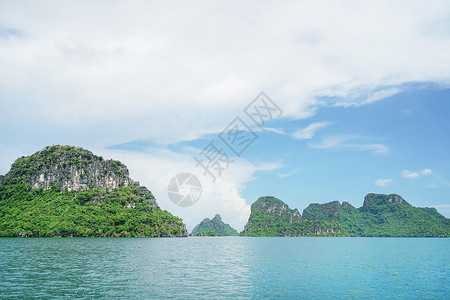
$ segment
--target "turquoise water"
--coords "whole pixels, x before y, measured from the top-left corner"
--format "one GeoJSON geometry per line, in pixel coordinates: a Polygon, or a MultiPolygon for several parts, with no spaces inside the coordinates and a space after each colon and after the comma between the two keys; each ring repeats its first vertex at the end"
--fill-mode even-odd
{"type": "Polygon", "coordinates": [[[374,298],[450,298],[449,276],[450,272],[450,239],[378,238],[282,238],[205,237],[201,238],[48,238],[0,239],[0,297],[65,297],[69,298],[122,297],[199,299],[236,298],[374,298]]]}

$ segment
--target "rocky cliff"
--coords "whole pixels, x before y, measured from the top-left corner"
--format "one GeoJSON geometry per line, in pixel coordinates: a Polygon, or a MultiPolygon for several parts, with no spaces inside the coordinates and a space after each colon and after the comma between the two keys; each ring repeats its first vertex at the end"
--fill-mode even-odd
{"type": "Polygon", "coordinates": [[[248,221],[244,228],[242,235],[247,236],[346,236],[347,234],[337,222],[330,221],[310,220],[303,220],[297,209],[290,209],[289,206],[279,199],[271,196],[267,197],[262,197],[252,204],[251,209],[251,213],[248,221]]]}
{"type": "Polygon", "coordinates": [[[127,167],[119,161],[111,160],[105,160],[100,156],[96,156],[90,151],[75,147],[67,146],[49,146],[37,152],[30,156],[18,158],[12,165],[10,171],[5,175],[3,180],[0,179],[0,186],[4,180],[20,177],[34,188],[42,188],[45,190],[51,188],[51,182],[55,182],[63,190],[67,189],[70,191],[83,191],[96,188],[111,190],[115,188],[137,185],[140,184],[129,178],[129,172],[127,167]]]}

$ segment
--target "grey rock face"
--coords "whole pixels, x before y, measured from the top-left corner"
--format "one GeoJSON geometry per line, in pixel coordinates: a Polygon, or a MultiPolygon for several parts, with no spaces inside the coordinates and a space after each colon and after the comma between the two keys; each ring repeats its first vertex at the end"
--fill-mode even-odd
{"type": "Polygon", "coordinates": [[[409,205],[401,196],[394,194],[386,195],[380,194],[370,193],[366,195],[364,199],[363,208],[366,208],[379,201],[386,203],[396,203],[400,205],[409,205]]]}
{"type": "Polygon", "coordinates": [[[84,191],[89,189],[98,188],[109,190],[116,188],[140,184],[129,178],[129,172],[127,167],[118,161],[110,160],[105,160],[101,157],[93,154],[89,151],[79,148],[68,146],[50,146],[27,157],[22,157],[16,160],[11,167],[10,171],[0,179],[0,185],[7,179],[22,177],[26,183],[30,184],[34,188],[50,189],[52,181],[61,187],[62,191],[66,189],[70,191],[84,191]]]}

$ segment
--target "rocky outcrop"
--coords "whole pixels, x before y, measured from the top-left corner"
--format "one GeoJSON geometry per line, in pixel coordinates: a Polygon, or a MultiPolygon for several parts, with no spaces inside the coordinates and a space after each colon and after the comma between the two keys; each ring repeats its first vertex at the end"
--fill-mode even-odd
{"type": "Polygon", "coordinates": [[[0,180],[0,186],[5,179],[21,178],[33,188],[41,188],[45,190],[51,188],[52,182],[56,183],[62,190],[77,191],[83,191],[96,188],[111,190],[115,188],[137,185],[140,184],[129,178],[129,172],[127,167],[119,161],[111,160],[105,160],[100,156],[96,156],[90,151],[75,147],[67,146],[49,146],[37,152],[30,156],[18,158],[12,165],[10,171],[5,175],[3,180],[0,180]]]}
{"type": "Polygon", "coordinates": [[[364,200],[363,205],[364,208],[368,207],[372,205],[377,205],[390,203],[394,203],[406,205],[409,205],[402,197],[396,194],[392,194],[388,195],[380,194],[370,193],[365,196],[364,200]]]}
{"type": "Polygon", "coordinates": [[[223,222],[220,214],[216,214],[213,219],[206,218],[199,224],[192,231],[191,235],[204,236],[212,235],[225,236],[237,236],[238,232],[229,225],[223,222]]]}
{"type": "Polygon", "coordinates": [[[252,204],[250,216],[242,234],[245,236],[342,236],[348,235],[337,222],[329,222],[317,220],[309,221],[303,219],[297,209],[290,209],[289,206],[279,199],[271,196],[259,198],[256,202],[252,204]]]}
{"type": "MultiPolygon", "coordinates": [[[[335,201],[323,204],[313,203],[308,206],[303,212],[303,218],[310,220],[328,220],[332,221],[336,220],[338,215],[344,204],[341,205],[338,201],[335,201]]],[[[346,203],[346,207],[350,204],[346,203]]]]}

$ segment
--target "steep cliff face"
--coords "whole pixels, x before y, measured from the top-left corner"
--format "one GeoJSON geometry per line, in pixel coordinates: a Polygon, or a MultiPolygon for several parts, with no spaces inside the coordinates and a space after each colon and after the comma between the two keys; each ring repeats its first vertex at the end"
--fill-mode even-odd
{"type": "Polygon", "coordinates": [[[96,188],[111,190],[115,188],[140,185],[129,178],[129,172],[126,166],[118,161],[110,160],[105,160],[100,156],[96,156],[92,152],[79,148],[68,146],[49,146],[37,152],[30,156],[18,158],[13,164],[9,172],[5,175],[5,179],[21,178],[34,188],[41,188],[45,190],[50,188],[53,181],[65,191],[66,187],[69,191],[83,191],[96,188]]]}
{"type": "Polygon", "coordinates": [[[127,167],[118,161],[106,160],[84,149],[68,146],[50,146],[30,156],[18,158],[12,165],[11,170],[4,176],[0,177],[0,236],[137,236],[141,237],[180,236],[187,236],[186,226],[180,218],[160,209],[152,193],[145,187],[130,179],[127,167]]]}
{"type": "Polygon", "coordinates": [[[345,236],[347,234],[337,222],[329,222],[317,220],[310,221],[302,219],[300,214],[297,209],[290,209],[289,206],[279,199],[270,196],[268,197],[262,197],[252,204],[251,210],[251,214],[242,234],[245,236],[345,236]]]}

